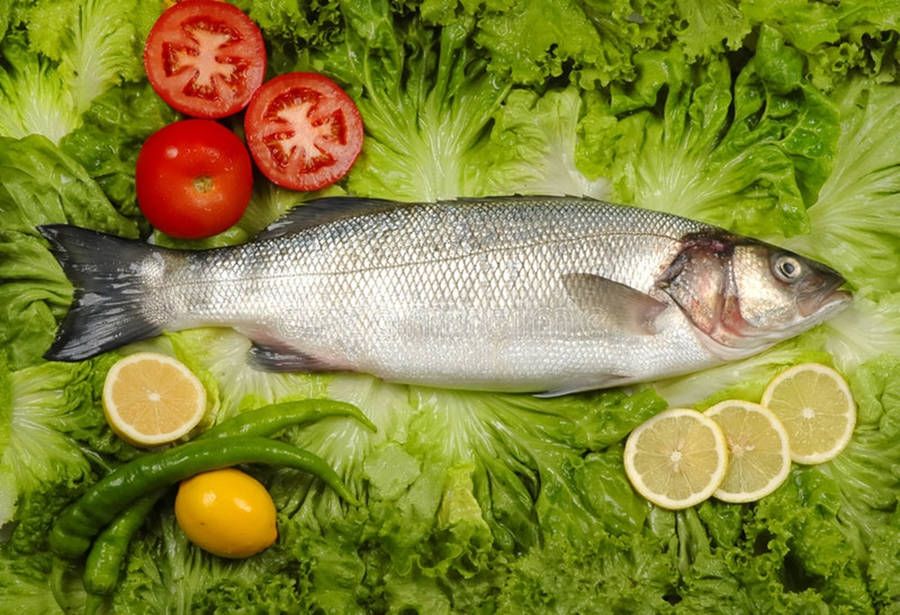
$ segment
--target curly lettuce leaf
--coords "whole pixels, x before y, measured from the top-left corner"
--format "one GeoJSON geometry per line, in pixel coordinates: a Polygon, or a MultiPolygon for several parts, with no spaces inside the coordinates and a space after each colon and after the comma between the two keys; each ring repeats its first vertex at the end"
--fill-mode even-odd
{"type": "Polygon", "coordinates": [[[564,90],[552,90],[541,96],[530,90],[516,89],[511,92],[495,115],[488,140],[475,155],[486,161],[481,165],[472,165],[471,170],[475,175],[468,181],[483,187],[484,193],[493,195],[518,194],[585,196],[602,199],[609,196],[608,181],[604,178],[590,180],[579,169],[575,157],[579,133],[579,124],[584,106],[578,90],[571,87],[564,90]]]}
{"type": "Polygon", "coordinates": [[[135,166],[138,154],[143,143],[152,133],[177,119],[177,115],[155,92],[147,82],[123,84],[97,97],[82,117],[81,125],[61,139],[59,146],[62,151],[80,163],[122,215],[137,220],[144,230],[149,225],[143,218],[138,207],[135,190],[135,166]]]}
{"type": "Polygon", "coordinates": [[[830,169],[838,133],[838,113],[822,94],[802,82],[802,64],[789,56],[774,32],[762,31],[756,53],[733,79],[730,64],[722,57],[690,64],[678,50],[645,52],[634,57],[639,76],[632,85],[614,86],[608,99],[594,95],[583,123],[584,138],[576,159],[583,164],[589,175],[612,177],[614,199],[701,220],[746,234],[788,236],[809,231],[806,203],[813,202],[830,169]]]}
{"type": "Polygon", "coordinates": [[[3,39],[0,52],[6,64],[0,69],[0,136],[22,137],[37,133],[57,142],[81,124],[82,118],[94,99],[122,82],[143,79],[141,50],[148,14],[153,20],[162,11],[162,4],[127,1],[111,3],[98,0],[53,0],[19,8],[13,21],[17,28],[3,39]]]}
{"type": "Polygon", "coordinates": [[[130,237],[138,236],[138,227],[134,221],[120,215],[97,184],[76,160],[64,154],[45,137],[34,135],[18,140],[0,137],[0,267],[0,295],[4,300],[0,315],[0,344],[14,368],[36,363],[52,342],[56,327],[56,319],[60,318],[71,301],[73,289],[36,229],[39,224],[67,223],[130,237]]]}
{"type": "Polygon", "coordinates": [[[764,0],[741,3],[741,10],[754,27],[760,24],[777,29],[786,42],[803,55],[811,83],[821,89],[830,90],[857,75],[874,77],[883,82],[896,83],[900,75],[900,58],[897,53],[900,6],[896,1],[862,0],[832,3],[813,0],[764,0]]]}
{"type": "Polygon", "coordinates": [[[788,246],[829,262],[856,287],[892,292],[900,290],[896,263],[900,261],[900,226],[896,223],[900,213],[900,154],[894,136],[900,127],[900,87],[875,84],[859,79],[835,96],[840,114],[840,132],[832,172],[822,186],[817,199],[809,208],[810,232],[792,239],[788,246]]]}
{"type": "MultiPolygon", "coordinates": [[[[117,356],[110,355],[90,362],[74,363],[45,363],[13,371],[7,369],[4,361],[0,362],[0,473],[5,482],[13,484],[13,498],[19,504],[31,497],[45,498],[48,493],[59,504],[54,508],[42,504],[35,507],[38,512],[51,508],[57,511],[71,499],[71,493],[53,494],[60,490],[72,489],[93,480],[93,464],[108,467],[107,456],[130,455],[130,448],[112,434],[98,403],[104,375],[117,356]]],[[[44,528],[28,533],[39,541],[45,539],[49,523],[44,528]]],[[[11,519],[8,507],[6,516],[0,519],[0,526],[11,519]]],[[[16,517],[20,524],[27,524],[27,518],[35,515],[16,517]]]]}
{"type": "Polygon", "coordinates": [[[655,15],[646,15],[642,29],[638,22],[631,18],[633,11],[626,2],[613,2],[611,6],[599,7],[587,2],[587,7],[571,1],[549,1],[512,4],[500,4],[495,8],[491,2],[478,18],[474,37],[478,44],[490,51],[490,67],[493,72],[508,71],[513,82],[535,86],[562,75],[569,64],[573,66],[587,85],[596,80],[605,85],[615,78],[629,75],[632,68],[630,60],[633,46],[640,48],[650,36],[645,35],[655,15]]]}
{"type": "Polygon", "coordinates": [[[890,294],[868,289],[855,292],[852,304],[842,312],[828,321],[824,328],[826,335],[825,348],[833,358],[835,365],[845,373],[850,373],[864,363],[885,354],[896,353],[896,349],[900,347],[900,294],[896,293],[890,294]]]}

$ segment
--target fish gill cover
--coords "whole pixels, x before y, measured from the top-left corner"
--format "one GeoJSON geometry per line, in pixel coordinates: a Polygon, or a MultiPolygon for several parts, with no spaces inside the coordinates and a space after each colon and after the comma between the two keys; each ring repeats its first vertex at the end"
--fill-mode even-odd
{"type": "MultiPolygon", "coordinates": [[[[347,179],[329,191],[408,200],[509,193],[584,194],[676,213],[799,249],[836,267],[856,290],[854,306],[827,324],[751,359],[626,392],[614,390],[547,399],[392,385],[361,375],[266,374],[246,367],[247,339],[221,328],[186,331],[141,344],[175,354],[201,376],[213,402],[211,422],[273,401],[326,396],[358,404],[379,428],[375,435],[346,420],[333,419],[282,434],[329,460],[364,503],[350,508],[320,484],[295,471],[253,468],[279,506],[280,539],[261,555],[238,563],[213,557],[191,546],[175,524],[170,498],[162,501],[129,548],[122,581],[104,608],[111,612],[694,613],[894,612],[900,609],[900,277],[900,192],[899,4],[894,0],[844,2],[693,0],[287,1],[237,2],[260,25],[267,42],[271,74],[314,69],[337,79],[359,105],[367,130],[364,152],[347,179]],[[794,467],[787,483],[757,504],[735,505],[712,501],[678,513],[655,508],[633,492],[621,466],[623,440],[632,428],[672,403],[705,405],[732,395],[756,401],[773,374],[804,359],[834,363],[848,376],[859,407],[859,424],[847,451],[822,467],[794,467]]],[[[55,612],[81,609],[86,597],[77,571],[52,581],[46,535],[59,511],[108,471],[140,453],[111,434],[102,416],[99,390],[116,353],[75,364],[48,363],[41,358],[72,298],[71,286],[33,227],[62,221],[134,238],[151,232],[135,204],[133,167],[142,140],[178,116],[159,99],[141,74],[138,50],[164,3],[53,0],[0,3],[0,525],[0,612],[55,612]]],[[[208,240],[179,243],[155,233],[156,242],[195,248],[239,243],[305,198],[258,180],[250,208],[236,227],[208,240]]]]}

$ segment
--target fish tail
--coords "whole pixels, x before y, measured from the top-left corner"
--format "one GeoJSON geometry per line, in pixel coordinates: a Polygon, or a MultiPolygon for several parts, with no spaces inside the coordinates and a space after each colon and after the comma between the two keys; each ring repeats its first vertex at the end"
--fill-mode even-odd
{"type": "Polygon", "coordinates": [[[142,276],[140,264],[160,248],[141,242],[64,224],[42,225],[37,229],[49,241],[51,250],[75,288],[74,300],[49,350],[44,354],[44,358],[55,361],[81,361],[129,343],[162,334],[162,324],[149,315],[147,307],[151,292],[142,276]]]}

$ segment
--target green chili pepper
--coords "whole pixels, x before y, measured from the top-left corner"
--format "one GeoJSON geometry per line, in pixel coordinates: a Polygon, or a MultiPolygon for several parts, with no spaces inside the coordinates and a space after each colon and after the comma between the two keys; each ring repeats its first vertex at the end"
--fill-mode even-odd
{"type": "Polygon", "coordinates": [[[321,458],[311,453],[280,441],[256,436],[240,436],[236,437],[205,439],[140,457],[116,469],[90,488],[80,499],[65,510],[54,525],[49,540],[53,552],[65,557],[77,557],[87,551],[94,536],[132,502],[141,496],[199,473],[246,463],[266,463],[285,466],[310,472],[320,478],[344,499],[353,504],[358,503],[334,470],[321,458]]]}
{"type": "Polygon", "coordinates": [[[377,431],[375,425],[355,406],[343,402],[319,399],[307,399],[309,400],[292,401],[269,405],[261,408],[244,412],[226,420],[200,435],[197,439],[232,436],[268,436],[288,426],[309,422],[332,416],[343,416],[353,418],[372,431],[377,431]]]}
{"type": "Polygon", "coordinates": [[[131,539],[164,491],[160,490],[142,497],[133,503],[101,532],[94,541],[86,562],[84,577],[85,589],[92,594],[106,595],[111,594],[117,584],[122,561],[131,539]]]}
{"type": "MultiPolygon", "coordinates": [[[[330,416],[345,416],[353,418],[375,432],[375,427],[361,411],[353,405],[330,400],[313,399],[274,404],[242,413],[225,421],[199,436],[197,440],[238,436],[267,436],[289,426],[313,421],[330,416]]],[[[95,540],[87,559],[84,576],[84,586],[90,594],[107,595],[115,589],[130,541],[164,491],[162,489],[130,504],[95,540]]]]}

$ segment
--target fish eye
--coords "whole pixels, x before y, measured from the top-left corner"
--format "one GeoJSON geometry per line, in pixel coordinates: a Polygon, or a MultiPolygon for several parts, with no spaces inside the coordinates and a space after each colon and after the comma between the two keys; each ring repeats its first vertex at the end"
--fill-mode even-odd
{"type": "Polygon", "coordinates": [[[782,255],[777,258],[774,264],[774,273],[779,279],[785,282],[792,282],[796,280],[800,277],[802,271],[802,267],[800,263],[797,259],[790,256],[782,255]]]}

